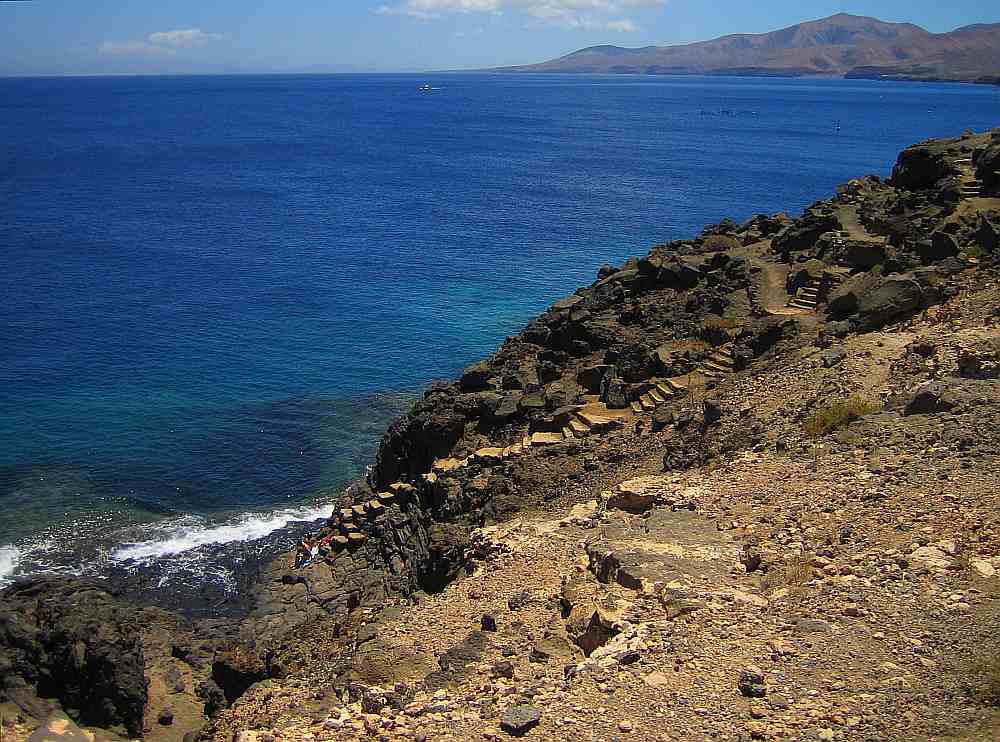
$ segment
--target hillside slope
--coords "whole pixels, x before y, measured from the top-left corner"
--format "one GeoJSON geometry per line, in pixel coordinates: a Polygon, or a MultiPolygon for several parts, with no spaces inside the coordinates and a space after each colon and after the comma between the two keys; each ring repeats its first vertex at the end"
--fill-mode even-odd
{"type": "Polygon", "coordinates": [[[731,35],[708,41],[676,46],[631,49],[612,46],[590,47],[547,62],[503,69],[512,72],[635,73],[658,74],[729,74],[779,76],[817,75],[880,78],[967,81],[992,81],[1000,79],[1000,24],[979,24],[940,34],[931,33],[913,24],[887,23],[875,18],[838,14],[824,19],[806,22],[768,33],[731,35]]]}

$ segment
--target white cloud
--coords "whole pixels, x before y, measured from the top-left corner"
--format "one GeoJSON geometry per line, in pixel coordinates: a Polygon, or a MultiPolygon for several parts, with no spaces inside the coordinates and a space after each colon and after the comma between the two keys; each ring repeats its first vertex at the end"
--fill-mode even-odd
{"type": "Polygon", "coordinates": [[[523,13],[537,25],[558,26],[571,29],[606,30],[621,32],[634,32],[639,29],[632,20],[626,17],[615,17],[626,11],[644,8],[663,7],[669,0],[403,0],[397,5],[382,5],[373,12],[378,14],[404,16],[425,20],[435,19],[449,14],[486,13],[497,15],[507,12],[523,13]]]}
{"type": "Polygon", "coordinates": [[[633,33],[639,30],[635,23],[631,19],[625,18],[609,21],[606,25],[607,30],[616,31],[624,33],[633,33]]]}
{"type": "Polygon", "coordinates": [[[221,34],[204,32],[200,29],[185,29],[162,32],[154,32],[148,36],[148,41],[153,44],[177,47],[190,47],[203,46],[212,41],[223,39],[221,34]]]}
{"type": "Polygon", "coordinates": [[[200,29],[184,29],[161,32],[150,33],[145,40],[115,41],[104,41],[98,47],[98,53],[115,56],[167,56],[176,55],[176,49],[202,47],[213,41],[222,40],[222,34],[204,32],[200,29]]]}
{"type": "Polygon", "coordinates": [[[120,42],[110,41],[105,41],[100,44],[98,48],[99,53],[112,56],[167,56],[174,55],[175,51],[169,48],[157,46],[143,41],[124,41],[120,42]]]}

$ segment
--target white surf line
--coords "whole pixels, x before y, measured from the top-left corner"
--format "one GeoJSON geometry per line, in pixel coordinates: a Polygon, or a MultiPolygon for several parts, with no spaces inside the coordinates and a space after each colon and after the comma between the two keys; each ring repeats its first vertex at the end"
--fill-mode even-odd
{"type": "Polygon", "coordinates": [[[203,522],[190,522],[194,519],[190,515],[178,522],[152,526],[150,530],[158,534],[154,538],[121,546],[111,553],[110,558],[115,561],[147,561],[180,554],[202,546],[223,544],[240,541],[250,541],[262,538],[294,521],[312,521],[330,516],[335,506],[331,503],[307,508],[281,510],[268,513],[249,514],[229,523],[210,525],[203,522]]]}
{"type": "Polygon", "coordinates": [[[11,544],[0,546],[0,587],[10,582],[18,567],[21,559],[21,553],[19,549],[11,544]]]}

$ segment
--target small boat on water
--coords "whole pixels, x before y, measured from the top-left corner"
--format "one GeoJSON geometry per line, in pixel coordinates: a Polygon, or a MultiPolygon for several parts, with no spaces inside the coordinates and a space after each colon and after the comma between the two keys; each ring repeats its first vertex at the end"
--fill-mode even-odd
{"type": "Polygon", "coordinates": [[[429,92],[434,90],[434,89],[429,83],[425,83],[418,88],[422,92],[429,92]]]}

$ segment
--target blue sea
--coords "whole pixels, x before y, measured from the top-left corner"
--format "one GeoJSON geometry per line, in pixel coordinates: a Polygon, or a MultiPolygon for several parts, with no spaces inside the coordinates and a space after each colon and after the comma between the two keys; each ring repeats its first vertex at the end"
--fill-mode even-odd
{"type": "Polygon", "coordinates": [[[435,378],[448,377],[488,353],[552,301],[593,280],[598,268],[728,217],[741,220],[760,212],[798,212],[848,179],[867,173],[888,175],[898,150],[917,140],[998,125],[1000,89],[988,86],[813,80],[619,76],[467,75],[141,77],[0,79],[0,509],[0,580],[41,571],[104,575],[154,569],[159,586],[181,577],[233,586],[232,565],[219,567],[216,546],[257,551],[280,526],[328,514],[341,486],[365,473],[383,429],[435,378]]]}

